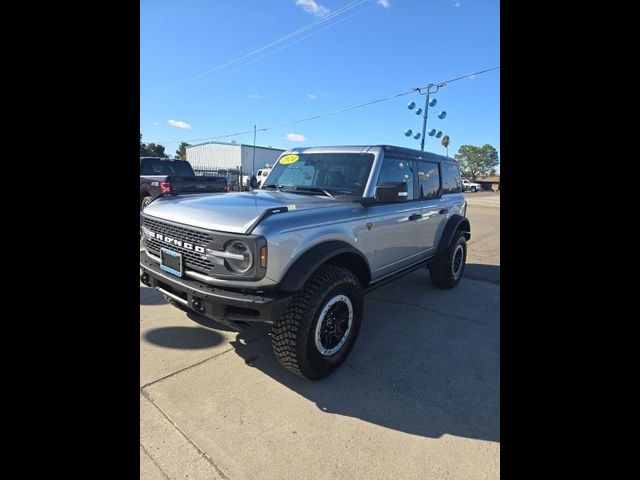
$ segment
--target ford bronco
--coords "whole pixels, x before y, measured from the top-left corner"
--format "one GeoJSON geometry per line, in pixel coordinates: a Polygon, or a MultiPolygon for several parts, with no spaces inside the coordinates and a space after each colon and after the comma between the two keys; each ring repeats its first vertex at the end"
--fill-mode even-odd
{"type": "Polygon", "coordinates": [[[428,267],[431,281],[440,288],[454,288],[464,273],[470,229],[458,163],[450,158],[417,150],[385,145],[305,148],[292,149],[283,153],[259,190],[221,194],[164,194],[149,204],[141,214],[144,249],[140,254],[141,282],[160,291],[173,306],[189,311],[194,311],[240,330],[253,322],[270,323],[273,351],[281,365],[306,378],[319,379],[331,373],[346,359],[357,338],[363,316],[363,296],[374,289],[420,267],[428,267]]]}

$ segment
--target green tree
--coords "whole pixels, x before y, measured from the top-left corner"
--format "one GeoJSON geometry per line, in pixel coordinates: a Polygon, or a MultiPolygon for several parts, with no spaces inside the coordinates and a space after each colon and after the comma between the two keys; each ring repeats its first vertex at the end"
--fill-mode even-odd
{"type": "Polygon", "coordinates": [[[142,140],[143,136],[140,132],[140,156],[167,157],[169,156],[165,154],[165,147],[162,145],[153,143],[145,144],[142,140]]]}
{"type": "Polygon", "coordinates": [[[176,150],[176,154],[175,158],[178,159],[185,160],[187,159],[186,154],[186,148],[190,146],[192,146],[191,145],[185,142],[181,142],[178,148],[178,150],[176,150]]]}
{"type": "Polygon", "coordinates": [[[448,147],[450,143],[450,137],[447,135],[446,135],[442,138],[441,143],[445,148],[446,150],[446,155],[448,158],[448,147]]]}
{"type": "Polygon", "coordinates": [[[478,176],[485,176],[495,170],[495,168],[499,163],[498,153],[494,147],[488,144],[481,147],[470,145],[462,145],[455,155],[455,159],[459,161],[461,170],[464,176],[470,178],[474,182],[478,176]]]}

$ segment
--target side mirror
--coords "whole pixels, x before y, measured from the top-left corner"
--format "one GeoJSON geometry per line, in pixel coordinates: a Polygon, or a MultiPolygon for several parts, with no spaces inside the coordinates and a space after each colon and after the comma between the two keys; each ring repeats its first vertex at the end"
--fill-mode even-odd
{"type": "Polygon", "coordinates": [[[404,182],[386,182],[375,187],[375,199],[377,203],[394,203],[407,201],[408,197],[407,184],[404,182]]]}

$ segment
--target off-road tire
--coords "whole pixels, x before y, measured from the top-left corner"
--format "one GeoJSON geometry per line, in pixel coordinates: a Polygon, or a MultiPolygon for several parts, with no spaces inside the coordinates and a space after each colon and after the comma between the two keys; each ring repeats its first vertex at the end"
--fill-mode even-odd
{"type": "Polygon", "coordinates": [[[463,275],[466,262],[467,250],[466,238],[462,233],[458,233],[451,245],[444,251],[440,253],[429,267],[430,275],[432,283],[437,287],[451,289],[457,285],[463,275]],[[462,247],[462,262],[458,270],[454,268],[455,255],[462,247]]]}
{"type": "Polygon", "coordinates": [[[324,265],[315,272],[300,291],[296,292],[282,317],[274,322],[271,333],[273,351],[280,364],[294,373],[310,379],[319,379],[328,375],[340,366],[349,354],[357,338],[363,315],[363,295],[360,283],[354,273],[347,269],[331,265],[324,265]],[[316,326],[323,308],[338,295],[345,295],[351,303],[353,311],[351,326],[346,335],[346,339],[342,345],[334,354],[327,356],[321,354],[316,345],[316,326]]]}

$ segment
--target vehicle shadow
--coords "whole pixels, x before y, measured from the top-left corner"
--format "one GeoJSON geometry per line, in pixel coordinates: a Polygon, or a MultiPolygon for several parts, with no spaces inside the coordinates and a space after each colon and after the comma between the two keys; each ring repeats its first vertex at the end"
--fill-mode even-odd
{"type": "Polygon", "coordinates": [[[169,326],[171,327],[165,327],[153,329],[145,333],[144,338],[151,343],[156,345],[174,349],[182,349],[189,350],[210,348],[221,343],[225,340],[221,334],[213,330],[197,327],[169,326]]]}
{"type": "Polygon", "coordinates": [[[470,279],[483,281],[499,285],[500,283],[500,265],[489,265],[483,264],[467,263],[465,266],[464,277],[470,279]]]}
{"type": "Polygon", "coordinates": [[[167,303],[162,295],[155,289],[140,285],[140,305],[163,305],[167,303]]]}
{"type": "MultiPolygon", "coordinates": [[[[454,290],[441,290],[432,285],[425,270],[421,269],[373,292],[365,297],[365,313],[359,337],[349,358],[336,372],[322,380],[312,381],[299,377],[280,366],[272,351],[268,325],[257,324],[239,333],[230,344],[245,363],[314,403],[321,412],[343,415],[410,434],[433,438],[449,435],[500,442],[499,397],[500,346],[499,341],[499,289],[490,279],[499,277],[499,266],[469,264],[464,278],[454,290]],[[481,282],[464,280],[474,278],[474,269],[481,282]]],[[[160,328],[147,333],[146,339],[153,343],[174,348],[204,348],[225,340],[216,330],[230,330],[226,326],[197,314],[188,313],[189,318],[202,326],[197,328],[177,327],[160,328]]]]}
{"type": "MultiPolygon", "coordinates": [[[[437,438],[445,434],[499,442],[499,325],[438,313],[447,309],[438,303],[443,291],[428,287],[424,276],[410,275],[395,282],[394,301],[382,300],[373,293],[366,298],[364,319],[359,338],[347,362],[333,374],[319,381],[312,381],[299,377],[280,366],[272,352],[270,335],[248,343],[243,341],[244,332],[232,344],[237,354],[250,366],[259,370],[283,385],[310,400],[322,411],[351,417],[403,432],[426,437],[437,438]],[[433,311],[409,305],[420,292],[424,303],[433,305],[433,311]]],[[[455,295],[454,301],[464,301],[464,293],[455,295]]]]}

